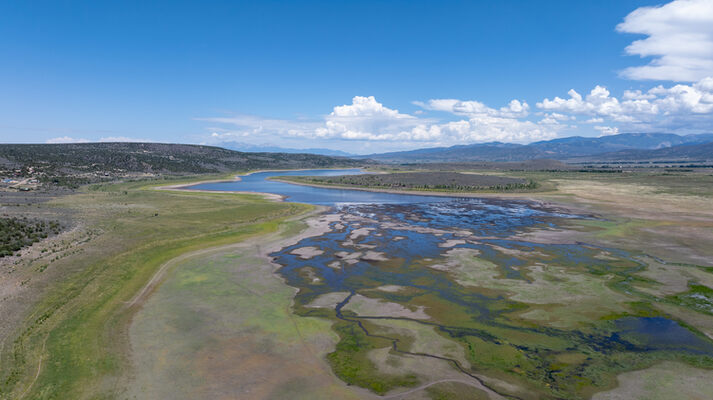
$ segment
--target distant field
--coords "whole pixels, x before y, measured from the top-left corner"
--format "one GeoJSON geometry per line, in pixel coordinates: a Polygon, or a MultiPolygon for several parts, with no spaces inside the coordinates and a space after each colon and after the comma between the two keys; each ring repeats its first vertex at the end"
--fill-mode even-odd
{"type": "Polygon", "coordinates": [[[282,179],[302,183],[309,183],[326,185],[349,186],[371,188],[405,190],[435,190],[465,192],[484,190],[506,191],[513,190],[528,190],[537,188],[537,183],[532,180],[519,178],[452,172],[413,172],[335,176],[319,177],[278,177],[282,179]]]}
{"type": "Polygon", "coordinates": [[[589,181],[607,184],[637,185],[646,186],[658,193],[665,193],[681,195],[713,196],[713,168],[704,168],[688,170],[684,169],[676,169],[654,168],[642,170],[621,168],[617,169],[575,170],[571,171],[514,171],[499,173],[503,175],[533,180],[541,183],[543,187],[558,182],[584,182],[589,181]]]}

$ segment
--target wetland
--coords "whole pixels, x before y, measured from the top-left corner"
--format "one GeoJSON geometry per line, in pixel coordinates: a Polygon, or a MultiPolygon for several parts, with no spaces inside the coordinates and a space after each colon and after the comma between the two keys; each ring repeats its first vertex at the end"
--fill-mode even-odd
{"type": "Polygon", "coordinates": [[[712,398],[713,278],[713,210],[710,206],[710,171],[674,172],[652,170],[615,174],[594,174],[578,172],[500,171],[498,175],[538,182],[539,191],[498,193],[390,193],[299,185],[273,180],[278,177],[359,175],[362,170],[263,171],[238,177],[224,175],[103,183],[81,188],[76,193],[4,207],[6,213],[34,220],[60,221],[63,230],[1,259],[3,268],[0,339],[0,398],[131,398],[456,399],[622,399],[712,398]]]}
{"type": "MultiPolygon", "coordinates": [[[[298,316],[325,321],[338,339],[325,359],[333,372],[343,381],[377,395],[396,396],[421,388],[418,395],[499,398],[585,398],[618,387],[617,377],[666,363],[706,371],[713,366],[713,347],[703,314],[683,320],[678,313],[700,314],[710,300],[683,282],[676,295],[655,290],[665,284],[653,271],[668,262],[647,252],[645,247],[617,246],[590,233],[592,227],[613,222],[605,217],[576,208],[522,198],[466,198],[384,193],[300,186],[266,179],[272,176],[330,176],[359,174],[359,170],[317,170],[289,172],[264,172],[243,176],[240,181],[191,186],[193,190],[266,192],[283,196],[286,200],[328,206],[322,232],[270,253],[277,275],[296,291],[291,311],[298,316]],[[459,385],[457,395],[452,394],[452,385],[459,385]],[[539,233],[559,232],[548,236],[539,233]]],[[[671,267],[682,271],[691,283],[709,278],[707,266],[672,262],[671,267]]]]}

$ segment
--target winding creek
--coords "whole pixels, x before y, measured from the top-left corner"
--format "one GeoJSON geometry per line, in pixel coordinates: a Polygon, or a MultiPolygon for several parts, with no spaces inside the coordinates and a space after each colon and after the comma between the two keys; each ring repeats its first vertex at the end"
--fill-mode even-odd
{"type": "Polygon", "coordinates": [[[329,230],[271,254],[287,284],[299,289],[295,299],[295,311],[301,315],[325,316],[325,305],[315,306],[328,296],[343,293],[343,298],[327,304],[332,313],[326,316],[356,326],[368,337],[388,340],[394,352],[441,359],[506,398],[519,398],[517,394],[498,389],[484,381],[481,374],[501,367],[501,363],[478,365],[479,346],[504,354],[507,348],[524,355],[523,361],[506,365],[511,371],[524,371],[524,381],[544,382],[556,398],[568,393],[571,375],[598,385],[593,368],[609,368],[619,373],[659,359],[696,358],[709,360],[713,355],[713,343],[666,316],[630,312],[605,298],[616,296],[623,305],[643,300],[631,283],[633,274],[647,267],[640,254],[583,243],[531,242],[524,233],[556,228],[569,221],[591,218],[533,202],[516,200],[424,196],[311,187],[267,180],[278,175],[338,175],[362,173],[359,169],[262,172],[243,176],[240,181],[198,184],[190,189],[271,193],[285,196],[286,200],[330,207],[329,230]],[[460,359],[449,355],[411,350],[401,336],[390,334],[383,321],[405,321],[434,329],[442,336],[463,346],[465,357],[460,359]],[[563,367],[555,362],[567,354],[582,354],[582,361],[563,367]],[[370,307],[353,305],[355,297],[372,299],[370,307]],[[380,315],[378,305],[398,304],[380,315]],[[563,301],[557,304],[557,291],[562,291],[563,301]],[[618,354],[629,354],[624,362],[616,358],[618,354]]]}

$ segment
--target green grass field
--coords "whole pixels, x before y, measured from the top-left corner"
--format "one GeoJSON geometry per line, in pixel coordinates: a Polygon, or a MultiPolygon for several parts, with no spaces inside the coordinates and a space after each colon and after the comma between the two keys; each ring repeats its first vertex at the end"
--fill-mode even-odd
{"type": "MultiPolygon", "coordinates": [[[[83,245],[82,251],[54,262],[49,268],[62,269],[61,280],[46,290],[18,330],[14,340],[6,344],[2,357],[2,377],[0,394],[1,398],[100,398],[116,390],[110,383],[126,369],[127,326],[136,307],[126,308],[125,304],[141,289],[163,263],[186,252],[235,242],[253,236],[275,231],[283,219],[309,211],[312,207],[305,205],[270,202],[257,195],[220,194],[153,190],[147,183],[135,182],[92,186],[76,194],[56,200],[48,205],[74,214],[80,219],[82,226],[97,233],[95,238],[83,245]]],[[[155,182],[153,187],[169,182],[155,182]]]]}
{"type": "Polygon", "coordinates": [[[283,222],[278,234],[264,235],[233,245],[210,250],[178,263],[134,317],[130,329],[132,368],[128,370],[122,387],[129,398],[191,399],[198,398],[220,398],[222,394],[250,390],[240,398],[292,398],[315,399],[352,398],[354,394],[331,373],[323,357],[337,340],[330,328],[331,322],[316,318],[294,316],[291,306],[295,291],[272,273],[275,266],[255,254],[256,246],[266,246],[269,241],[291,237],[306,227],[301,221],[283,222]]]}
{"type": "MultiPolygon", "coordinates": [[[[458,378],[458,373],[449,363],[394,354],[389,340],[366,336],[325,309],[312,309],[298,301],[293,307],[294,291],[272,273],[272,266],[249,250],[209,250],[238,242],[275,236],[288,237],[301,232],[306,225],[290,220],[313,210],[312,206],[269,201],[258,195],[155,190],[157,186],[180,183],[176,181],[144,181],[94,185],[41,206],[73,218],[87,239],[68,244],[49,261],[39,258],[26,267],[33,305],[12,336],[0,345],[0,399],[122,398],[127,396],[186,397],[218,394],[238,381],[266,395],[298,394],[305,398],[364,397],[418,386],[434,379],[458,378]],[[169,260],[173,260],[162,284],[134,305],[134,298],[169,260]],[[308,361],[319,377],[307,377],[299,367],[308,361]],[[179,256],[204,250],[200,257],[174,262],[179,256]],[[50,284],[32,285],[41,276],[56,276],[50,284]],[[255,384],[276,373],[281,380],[255,384]],[[344,386],[336,377],[354,386],[344,386]]],[[[501,297],[491,312],[516,300],[520,305],[508,314],[509,324],[588,331],[587,320],[604,326],[620,315],[675,315],[678,321],[707,336],[713,335],[711,315],[713,242],[712,176],[705,172],[639,171],[635,173],[515,172],[497,173],[537,181],[539,191],[512,195],[559,204],[601,217],[596,220],[575,220],[555,230],[538,229],[522,234],[525,239],[547,243],[574,240],[645,254],[649,268],[619,276],[615,270],[605,276],[574,265],[543,269],[531,267],[546,258],[534,253],[527,256],[496,247],[504,256],[533,258],[524,271],[529,282],[500,277],[495,264],[456,253],[445,259],[412,266],[426,269],[433,262],[449,264],[448,276],[468,290],[501,297]]],[[[498,329],[477,322],[464,308],[419,291],[393,293],[372,288],[360,293],[387,302],[401,302],[415,310],[421,307],[447,325],[463,325],[504,340],[497,343],[472,337],[454,340],[414,321],[381,320],[365,323],[373,333],[399,339],[399,350],[442,354],[493,380],[493,388],[507,381],[517,383],[523,398],[536,398],[553,389],[537,386],[549,379],[561,382],[557,393],[589,395],[601,390],[615,398],[620,389],[632,397],[651,392],[656,377],[665,375],[668,382],[682,375],[657,367],[661,360],[693,370],[688,384],[693,393],[704,392],[711,365],[673,357],[653,358],[634,357],[588,358],[586,371],[580,368],[587,350],[544,334],[498,329]],[[648,380],[645,389],[634,384],[641,376],[648,380]]],[[[478,388],[446,381],[423,390],[421,395],[433,398],[461,398],[480,393],[478,388]]],[[[345,315],[376,312],[356,308],[345,315]]],[[[603,251],[592,256],[608,259],[603,251]]]]}

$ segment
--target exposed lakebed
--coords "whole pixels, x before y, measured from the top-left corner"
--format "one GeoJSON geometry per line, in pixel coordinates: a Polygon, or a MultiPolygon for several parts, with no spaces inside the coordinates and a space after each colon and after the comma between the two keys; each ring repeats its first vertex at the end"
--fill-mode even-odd
{"type": "Polygon", "coordinates": [[[580,398],[612,385],[615,374],[648,366],[659,360],[681,360],[700,366],[713,366],[713,345],[709,339],[646,305],[653,301],[662,301],[635,289],[642,279],[636,274],[648,268],[641,255],[585,243],[558,242],[538,243],[523,240],[523,233],[560,227],[564,222],[592,218],[529,201],[425,196],[310,187],[266,180],[276,175],[338,175],[362,173],[357,169],[252,173],[239,181],[196,185],[192,189],[277,193],[292,201],[331,206],[328,231],[271,254],[288,284],[299,289],[295,299],[295,313],[335,320],[334,328],[341,340],[328,358],[336,374],[345,381],[382,393],[400,387],[413,386],[432,378],[427,367],[391,368],[400,361],[379,361],[379,349],[390,348],[394,356],[418,356],[450,364],[453,369],[469,376],[497,394],[517,398],[580,398]]]}

